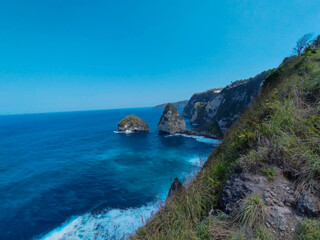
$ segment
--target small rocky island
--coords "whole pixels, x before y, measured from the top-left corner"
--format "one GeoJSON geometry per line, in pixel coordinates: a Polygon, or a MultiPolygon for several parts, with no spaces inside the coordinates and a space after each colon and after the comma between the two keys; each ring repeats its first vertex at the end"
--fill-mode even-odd
{"type": "Polygon", "coordinates": [[[170,104],[167,104],[161,117],[159,122],[158,127],[159,132],[168,134],[181,133],[186,130],[186,125],[184,120],[183,118],[180,114],[175,106],[171,103],[168,103],[170,104]]]}
{"type": "Polygon", "coordinates": [[[149,132],[149,127],[146,123],[145,121],[134,115],[129,115],[122,119],[118,124],[118,131],[122,131],[137,132],[149,132]]]}

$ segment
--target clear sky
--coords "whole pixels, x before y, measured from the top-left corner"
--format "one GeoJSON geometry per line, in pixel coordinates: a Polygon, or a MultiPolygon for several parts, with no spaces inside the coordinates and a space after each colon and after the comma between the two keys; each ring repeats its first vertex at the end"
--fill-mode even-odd
{"type": "Polygon", "coordinates": [[[290,55],[297,39],[306,32],[320,33],[320,0],[270,0],[224,1],[220,0],[182,1],[126,1],[38,0],[0,0],[0,114],[64,111],[152,106],[166,102],[189,99],[193,93],[227,85],[232,81],[253,76],[264,70],[278,66],[285,56],[290,55]]]}

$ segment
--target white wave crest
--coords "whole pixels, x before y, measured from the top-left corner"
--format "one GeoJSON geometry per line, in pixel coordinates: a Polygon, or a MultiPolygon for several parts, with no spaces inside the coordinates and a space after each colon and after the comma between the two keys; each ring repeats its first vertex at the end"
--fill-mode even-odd
{"type": "Polygon", "coordinates": [[[130,134],[135,132],[128,130],[124,131],[112,131],[117,134],[122,134],[120,133],[125,134],[130,134]]]}
{"type": "Polygon", "coordinates": [[[166,137],[179,136],[194,138],[196,141],[209,144],[216,145],[220,144],[221,141],[217,139],[205,138],[207,137],[193,135],[189,135],[177,133],[176,134],[170,135],[166,135],[166,137]]]}
{"type": "Polygon", "coordinates": [[[88,213],[84,215],[74,218],[66,222],[60,227],[55,229],[39,239],[46,240],[85,240],[94,239],[98,240],[113,239],[126,239],[147,221],[160,207],[158,203],[148,203],[150,204],[138,208],[120,209],[112,209],[104,213],[96,214],[92,214],[88,213]]]}

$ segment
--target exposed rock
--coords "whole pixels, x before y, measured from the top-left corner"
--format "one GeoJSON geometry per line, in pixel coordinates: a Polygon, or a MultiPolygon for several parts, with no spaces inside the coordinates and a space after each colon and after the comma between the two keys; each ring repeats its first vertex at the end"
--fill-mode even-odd
{"type": "MultiPolygon", "coordinates": [[[[173,104],[177,109],[181,108],[179,109],[184,109],[187,104],[188,104],[188,100],[184,100],[182,101],[174,102],[173,104]]],[[[164,109],[168,103],[164,103],[166,104],[162,104],[152,107],[155,109],[164,109]]]]}
{"type": "Polygon", "coordinates": [[[191,119],[192,117],[195,113],[195,107],[196,103],[208,102],[208,101],[216,96],[221,92],[222,88],[218,89],[211,89],[207,91],[200,93],[195,93],[190,99],[184,109],[183,114],[184,117],[191,119]]]}
{"type": "Polygon", "coordinates": [[[134,115],[130,115],[122,119],[118,124],[118,131],[123,131],[140,132],[148,132],[149,130],[149,128],[145,121],[134,115]]]}
{"type": "Polygon", "coordinates": [[[252,187],[247,183],[251,180],[243,175],[245,174],[235,174],[230,177],[230,178],[226,183],[222,190],[220,201],[220,206],[222,210],[229,214],[233,213],[239,206],[239,201],[245,198],[245,197],[253,192],[252,187]]]}
{"type": "Polygon", "coordinates": [[[167,199],[168,199],[175,195],[176,192],[180,191],[184,188],[182,184],[178,178],[175,178],[174,181],[171,186],[168,194],[167,199]]]}
{"type": "Polygon", "coordinates": [[[175,106],[171,103],[167,104],[161,117],[159,122],[158,127],[159,132],[171,134],[183,132],[186,128],[185,122],[175,106]]]}
{"type": "Polygon", "coordinates": [[[270,228],[275,235],[276,239],[294,239],[294,230],[300,218],[296,215],[295,204],[296,200],[294,194],[295,184],[285,177],[284,176],[282,171],[280,168],[274,167],[276,174],[274,181],[268,181],[265,176],[249,173],[233,174],[224,186],[221,194],[220,205],[223,211],[230,214],[236,214],[239,206],[241,204],[241,200],[247,197],[251,194],[261,198],[264,202],[265,222],[266,227],[270,228]]]}
{"type": "Polygon", "coordinates": [[[228,129],[236,122],[243,111],[251,104],[253,99],[259,92],[265,79],[271,74],[272,70],[262,72],[253,78],[236,81],[222,89],[214,89],[201,93],[197,93],[193,95],[184,109],[183,116],[190,119],[190,124],[196,125],[204,130],[209,131],[214,135],[222,133],[225,134],[228,129]],[[212,125],[214,129],[212,132],[212,125]]]}
{"type": "Polygon", "coordinates": [[[304,193],[298,200],[297,203],[297,212],[302,215],[304,216],[311,217],[316,217],[320,216],[320,208],[319,199],[313,195],[304,193]]]}
{"type": "Polygon", "coordinates": [[[211,138],[216,139],[220,137],[219,135],[215,135],[210,133],[210,132],[202,130],[184,129],[186,130],[182,130],[180,133],[187,135],[194,136],[201,136],[207,138],[211,138]]]}

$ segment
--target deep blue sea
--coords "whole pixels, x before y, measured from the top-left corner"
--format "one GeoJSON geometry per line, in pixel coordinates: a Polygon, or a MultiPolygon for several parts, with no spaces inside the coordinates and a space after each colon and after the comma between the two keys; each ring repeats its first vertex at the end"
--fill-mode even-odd
{"type": "Polygon", "coordinates": [[[14,115],[0,116],[0,239],[113,239],[127,236],[144,223],[157,209],[161,200],[165,199],[174,177],[185,178],[199,169],[200,159],[205,159],[217,145],[219,141],[196,137],[188,137],[179,135],[169,136],[157,134],[157,125],[162,113],[162,109],[141,108],[137,109],[127,109],[57,113],[14,115]],[[150,133],[117,133],[117,123],[128,114],[134,114],[145,120],[150,128],[150,133]]]}

